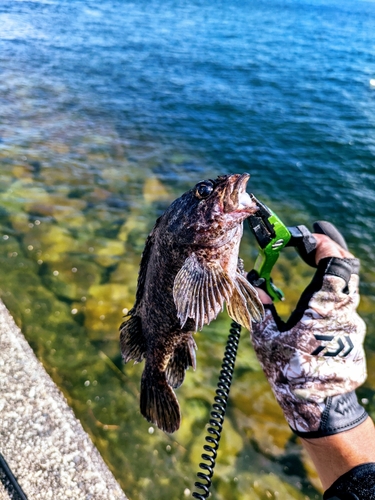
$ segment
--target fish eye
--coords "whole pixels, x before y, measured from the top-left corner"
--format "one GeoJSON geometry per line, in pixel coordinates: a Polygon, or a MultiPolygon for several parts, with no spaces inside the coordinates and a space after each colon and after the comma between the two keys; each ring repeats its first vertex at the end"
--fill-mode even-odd
{"type": "Polygon", "coordinates": [[[199,183],[198,183],[195,188],[195,195],[197,198],[202,199],[206,198],[213,192],[214,188],[214,183],[211,181],[204,181],[199,183]]]}

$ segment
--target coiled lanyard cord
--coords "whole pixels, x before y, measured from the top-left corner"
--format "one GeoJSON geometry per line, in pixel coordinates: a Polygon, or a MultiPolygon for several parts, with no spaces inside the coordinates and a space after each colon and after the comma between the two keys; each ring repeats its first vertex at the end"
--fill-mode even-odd
{"type": "Polygon", "coordinates": [[[22,490],[16,478],[11,470],[2,454],[0,452],[0,480],[9,494],[11,499],[18,500],[28,500],[25,494],[22,490]]]}
{"type": "Polygon", "coordinates": [[[205,462],[200,463],[199,466],[204,472],[198,472],[196,476],[204,482],[199,481],[195,482],[195,487],[201,491],[196,491],[192,493],[192,497],[202,500],[207,499],[210,493],[210,489],[221,435],[233,374],[240,336],[241,331],[241,327],[237,322],[232,322],[227,342],[214,401],[210,415],[209,425],[206,431],[210,434],[205,437],[206,444],[202,448],[208,453],[202,453],[201,457],[205,462]]]}

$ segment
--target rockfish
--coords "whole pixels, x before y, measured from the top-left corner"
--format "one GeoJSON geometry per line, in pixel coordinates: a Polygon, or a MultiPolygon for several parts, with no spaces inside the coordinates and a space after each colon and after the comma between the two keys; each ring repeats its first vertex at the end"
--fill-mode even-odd
{"type": "Polygon", "coordinates": [[[263,307],[256,292],[240,270],[238,255],[244,220],[259,208],[245,190],[250,174],[220,176],[215,180],[204,180],[174,201],[156,223],[146,242],[141,260],[135,304],[126,317],[120,328],[120,342],[124,362],[131,360],[139,362],[145,357],[145,367],[142,375],[140,395],[140,411],[145,418],[166,432],[171,433],[178,429],[180,424],[180,410],[178,401],[173,390],[183,383],[186,368],[196,366],[194,333],[215,319],[226,303],[228,314],[237,322],[250,330],[252,321],[259,321],[263,314],[263,307]]]}

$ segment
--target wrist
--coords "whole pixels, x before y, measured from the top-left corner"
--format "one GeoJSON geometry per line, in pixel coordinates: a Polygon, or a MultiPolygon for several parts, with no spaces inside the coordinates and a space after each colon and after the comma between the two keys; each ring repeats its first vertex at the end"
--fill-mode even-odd
{"type": "Polygon", "coordinates": [[[311,458],[316,468],[324,489],[328,488],[341,476],[358,465],[370,462],[375,462],[375,429],[372,420],[368,417],[363,423],[349,430],[334,435],[318,438],[311,439],[301,438],[302,445],[306,450],[311,458]]]}

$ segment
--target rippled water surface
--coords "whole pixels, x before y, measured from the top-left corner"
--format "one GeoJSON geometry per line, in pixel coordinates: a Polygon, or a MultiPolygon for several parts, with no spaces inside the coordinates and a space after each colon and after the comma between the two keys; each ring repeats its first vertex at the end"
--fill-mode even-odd
{"type": "MultiPolygon", "coordinates": [[[[170,202],[201,179],[224,173],[251,172],[249,189],[269,205],[290,225],[328,219],[341,229],[354,253],[362,258],[362,312],[368,324],[367,348],[369,379],[359,393],[370,414],[375,415],[374,243],[375,159],[375,2],[347,0],[190,1],[124,0],[1,1],[0,8],[0,295],[12,312],[35,351],[61,389],[130,499],[181,499],[192,491],[229,324],[225,314],[198,334],[198,372],[189,372],[178,393],[183,415],[181,430],[169,437],[143,420],[138,411],[140,365],[122,367],[118,345],[118,328],[124,311],[133,305],[140,257],[146,237],[154,222],[170,202]]],[[[313,469],[283,419],[256,360],[245,331],[242,339],[213,486],[215,499],[320,499],[320,487],[313,469]]],[[[288,250],[275,268],[274,279],[288,297],[279,309],[286,316],[312,273],[288,250]]],[[[249,268],[257,254],[253,239],[245,233],[241,254],[249,268]]]]}

